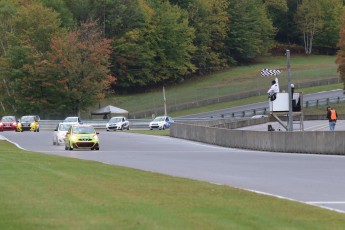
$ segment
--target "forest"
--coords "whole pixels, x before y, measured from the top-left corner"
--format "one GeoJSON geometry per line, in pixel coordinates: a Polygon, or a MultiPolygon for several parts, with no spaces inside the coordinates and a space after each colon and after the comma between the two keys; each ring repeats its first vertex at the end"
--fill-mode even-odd
{"type": "Polygon", "coordinates": [[[75,114],[107,97],[116,95],[143,92],[159,86],[176,84],[198,76],[206,76],[217,71],[229,69],[235,66],[252,64],[259,57],[270,55],[284,55],[287,49],[295,54],[304,55],[321,54],[336,55],[341,77],[345,76],[345,45],[344,0],[338,0],[0,0],[0,114],[38,114],[42,117],[56,117],[75,114]]]}

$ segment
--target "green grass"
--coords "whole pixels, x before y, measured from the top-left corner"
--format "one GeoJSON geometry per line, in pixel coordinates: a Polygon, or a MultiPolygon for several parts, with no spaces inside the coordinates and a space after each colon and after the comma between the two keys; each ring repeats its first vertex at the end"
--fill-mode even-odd
{"type": "Polygon", "coordinates": [[[147,172],[89,161],[24,151],[18,149],[8,142],[0,141],[0,229],[60,229],[199,229],[234,229],[239,230],[250,229],[263,230],[272,229],[276,230],[283,229],[328,229],[333,230],[344,229],[345,215],[316,207],[299,203],[257,194],[234,188],[186,179],[167,176],[155,173],[147,172]]]}
{"type": "MultiPolygon", "coordinates": [[[[166,90],[167,106],[174,106],[206,99],[217,98],[224,96],[236,94],[240,92],[247,92],[255,90],[266,90],[270,87],[270,83],[273,77],[261,77],[260,72],[262,68],[279,69],[284,70],[279,76],[280,85],[287,85],[287,62],[286,57],[270,57],[263,58],[256,63],[246,66],[235,67],[215,74],[185,80],[183,83],[169,86],[166,86],[166,90]]],[[[295,56],[291,55],[291,81],[296,84],[306,82],[317,80],[334,78],[338,76],[336,69],[335,56],[295,56]]],[[[162,88],[158,88],[142,94],[120,95],[102,101],[101,106],[111,104],[124,109],[128,110],[130,114],[142,111],[163,109],[163,101],[162,88]]],[[[84,114],[86,117],[92,111],[98,109],[95,107],[88,110],[84,114]]],[[[201,110],[206,111],[207,108],[201,110]]],[[[151,116],[151,114],[146,115],[151,116]]]]}

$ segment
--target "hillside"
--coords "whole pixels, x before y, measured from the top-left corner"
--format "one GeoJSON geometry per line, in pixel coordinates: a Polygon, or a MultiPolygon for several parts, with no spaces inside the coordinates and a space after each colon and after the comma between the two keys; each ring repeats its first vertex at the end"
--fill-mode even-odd
{"type": "MultiPolygon", "coordinates": [[[[266,95],[265,93],[269,87],[274,76],[262,77],[259,72],[265,68],[282,70],[283,72],[278,76],[281,90],[287,90],[287,61],[286,57],[281,56],[279,57],[269,57],[260,59],[257,63],[251,65],[231,68],[231,69],[211,75],[186,80],[177,85],[165,86],[166,97],[168,113],[174,113],[177,108],[182,105],[187,105],[185,110],[202,106],[202,101],[212,104],[238,99],[266,95]]],[[[337,67],[335,63],[335,56],[325,56],[291,56],[291,82],[297,86],[303,86],[303,88],[320,85],[331,84],[338,80],[337,67]]],[[[131,116],[138,118],[143,117],[151,117],[152,114],[161,114],[164,110],[164,101],[163,99],[162,86],[145,93],[128,95],[117,95],[108,98],[100,103],[100,107],[110,104],[128,110],[131,116]]],[[[92,111],[98,109],[98,107],[92,107],[82,115],[87,116],[92,111]]],[[[246,104],[251,102],[242,102],[246,104]]]]}

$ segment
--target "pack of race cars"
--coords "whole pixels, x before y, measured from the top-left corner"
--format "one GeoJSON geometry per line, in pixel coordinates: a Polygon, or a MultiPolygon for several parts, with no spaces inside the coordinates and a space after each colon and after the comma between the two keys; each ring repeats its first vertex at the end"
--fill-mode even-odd
{"type": "MultiPolygon", "coordinates": [[[[82,149],[100,150],[99,134],[92,125],[84,124],[79,117],[66,117],[63,121],[58,124],[54,130],[53,137],[53,145],[65,145],[65,150],[82,149]]],[[[3,116],[0,121],[0,131],[11,131],[22,132],[24,131],[39,132],[40,128],[39,121],[40,121],[40,117],[36,115],[26,115],[19,119],[15,116],[3,116]]],[[[126,130],[130,130],[130,123],[126,117],[113,117],[106,123],[106,131],[126,130]]],[[[149,130],[157,129],[162,130],[170,128],[170,124],[174,122],[172,118],[168,116],[156,117],[149,125],[149,130]]]]}
{"type": "Polygon", "coordinates": [[[35,115],[27,115],[23,116],[19,119],[18,120],[16,116],[9,115],[11,116],[3,116],[0,121],[0,131],[11,131],[21,132],[26,131],[39,132],[39,120],[40,120],[39,116],[35,115]]]}

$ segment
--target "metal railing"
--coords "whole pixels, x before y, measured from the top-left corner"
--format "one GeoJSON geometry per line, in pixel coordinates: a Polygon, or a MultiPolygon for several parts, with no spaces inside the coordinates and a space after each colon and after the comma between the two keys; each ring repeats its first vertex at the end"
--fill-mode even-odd
{"type": "MultiPolygon", "coordinates": [[[[185,123],[204,120],[221,119],[228,119],[249,118],[258,115],[268,115],[269,111],[269,107],[263,107],[265,108],[260,108],[241,111],[234,112],[230,113],[222,113],[218,115],[214,115],[208,118],[174,118],[175,122],[180,122],[185,123]]],[[[315,100],[308,100],[303,103],[304,108],[323,106],[345,102],[345,97],[334,97],[332,98],[327,98],[315,100]]],[[[153,119],[129,119],[130,123],[130,128],[137,129],[149,129],[149,124],[153,119]]],[[[52,132],[61,121],[63,120],[40,120],[40,128],[43,130],[52,130],[52,132]]],[[[105,129],[108,120],[83,120],[83,123],[92,125],[97,129],[105,129]]]]}
{"type": "MultiPolygon", "coordinates": [[[[129,119],[130,125],[130,129],[149,129],[149,123],[153,120],[151,119],[129,119]]],[[[43,130],[49,130],[53,131],[62,120],[41,120],[40,123],[40,129],[43,130]]],[[[97,129],[104,129],[106,128],[106,124],[109,120],[82,120],[83,124],[87,124],[91,125],[97,129]]],[[[205,120],[206,119],[202,119],[190,118],[178,119],[178,118],[173,121],[178,122],[187,123],[196,121],[205,120]]],[[[206,120],[210,120],[208,119],[207,119],[206,120]]]]}
{"type": "MultiPolygon", "coordinates": [[[[222,113],[218,115],[214,115],[210,117],[211,119],[228,118],[247,118],[252,117],[258,115],[268,115],[269,113],[269,108],[267,105],[267,107],[252,109],[227,113],[222,113]]],[[[336,104],[345,102],[345,97],[331,97],[333,98],[328,98],[313,100],[304,101],[303,103],[303,107],[305,108],[323,106],[327,106],[332,104],[336,104]]]]}

